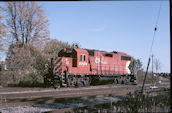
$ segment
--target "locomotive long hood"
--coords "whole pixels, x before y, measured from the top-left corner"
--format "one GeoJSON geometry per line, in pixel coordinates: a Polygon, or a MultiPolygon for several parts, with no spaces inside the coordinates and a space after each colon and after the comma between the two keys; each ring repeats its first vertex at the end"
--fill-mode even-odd
{"type": "Polygon", "coordinates": [[[112,75],[127,74],[133,74],[134,70],[134,67],[133,58],[129,55],[123,52],[118,52],[114,51],[112,52],[108,52],[104,51],[87,49],[73,48],[64,48],[58,53],[58,57],[53,58],[53,73],[55,74],[59,74],[67,72],[70,74],[73,74],[78,75],[76,74],[82,75],[80,74],[89,75],[99,75],[108,74],[112,75]]]}

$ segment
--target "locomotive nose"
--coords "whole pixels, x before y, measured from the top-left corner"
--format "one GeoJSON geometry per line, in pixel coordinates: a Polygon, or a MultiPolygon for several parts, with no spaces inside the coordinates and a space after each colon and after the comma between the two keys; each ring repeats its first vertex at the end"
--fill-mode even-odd
{"type": "Polygon", "coordinates": [[[129,74],[131,74],[131,61],[127,61],[126,66],[126,72],[129,74]]]}
{"type": "Polygon", "coordinates": [[[53,70],[54,74],[58,74],[62,73],[62,57],[58,57],[54,58],[54,69],[53,70]]]}

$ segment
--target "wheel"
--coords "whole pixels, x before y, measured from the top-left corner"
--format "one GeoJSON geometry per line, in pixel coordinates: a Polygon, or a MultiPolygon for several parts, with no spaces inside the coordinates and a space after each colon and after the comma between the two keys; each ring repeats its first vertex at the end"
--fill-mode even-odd
{"type": "Polygon", "coordinates": [[[118,84],[118,79],[115,78],[114,80],[114,84],[118,84]]]}
{"type": "Polygon", "coordinates": [[[125,84],[128,85],[130,84],[130,77],[126,77],[125,80],[125,84]]]}
{"type": "Polygon", "coordinates": [[[90,84],[90,82],[89,77],[85,77],[83,83],[84,86],[89,86],[90,84]]]}
{"type": "Polygon", "coordinates": [[[78,81],[76,85],[76,87],[80,87],[84,86],[83,82],[79,81],[78,81]]]}
{"type": "Polygon", "coordinates": [[[74,87],[75,85],[76,79],[73,77],[72,77],[68,79],[68,87],[74,87]]]}

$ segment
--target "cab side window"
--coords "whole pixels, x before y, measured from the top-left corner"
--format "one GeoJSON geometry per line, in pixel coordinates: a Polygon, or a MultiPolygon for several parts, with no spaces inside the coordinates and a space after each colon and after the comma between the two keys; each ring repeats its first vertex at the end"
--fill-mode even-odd
{"type": "Polygon", "coordinates": [[[80,61],[85,61],[85,55],[81,54],[83,55],[80,55],[80,61]]]}

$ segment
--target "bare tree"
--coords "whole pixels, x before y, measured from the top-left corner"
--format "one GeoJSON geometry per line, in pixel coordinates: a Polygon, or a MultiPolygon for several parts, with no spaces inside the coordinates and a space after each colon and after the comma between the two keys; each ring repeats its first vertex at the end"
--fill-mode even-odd
{"type": "MultiPolygon", "coordinates": [[[[6,35],[6,31],[5,26],[2,21],[3,19],[2,13],[3,9],[0,5],[0,53],[2,54],[3,49],[4,51],[4,44],[5,38],[4,38],[6,35]]],[[[3,56],[0,56],[0,57],[1,58],[3,56]]]]}
{"type": "Polygon", "coordinates": [[[136,59],[135,61],[136,71],[143,70],[142,65],[143,67],[143,65],[140,59],[136,59]]]}
{"type": "Polygon", "coordinates": [[[156,74],[161,68],[162,64],[159,59],[156,58],[154,61],[154,67],[155,65],[156,74]]]}
{"type": "Polygon", "coordinates": [[[45,15],[44,14],[42,7],[36,2],[7,2],[6,5],[7,21],[7,25],[10,39],[11,37],[13,43],[28,44],[32,44],[33,46],[42,47],[42,44],[46,44],[44,42],[48,40],[49,40],[49,28],[48,30],[49,23],[45,15]]]}
{"type": "Polygon", "coordinates": [[[34,47],[28,45],[24,45],[21,47],[17,46],[19,45],[13,44],[9,47],[7,54],[7,59],[6,57],[7,63],[7,68],[11,70],[12,72],[13,70],[13,78],[15,78],[14,82],[16,79],[19,82],[22,78],[25,75],[29,73],[31,73],[36,72],[36,71],[33,66],[35,65],[36,54],[40,51],[36,51],[34,47]]]}

